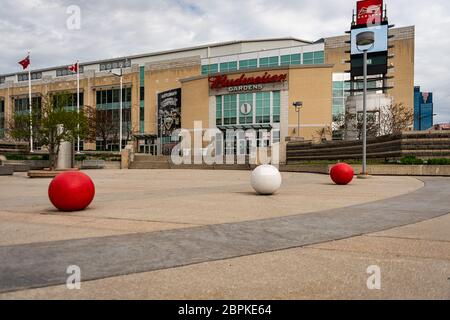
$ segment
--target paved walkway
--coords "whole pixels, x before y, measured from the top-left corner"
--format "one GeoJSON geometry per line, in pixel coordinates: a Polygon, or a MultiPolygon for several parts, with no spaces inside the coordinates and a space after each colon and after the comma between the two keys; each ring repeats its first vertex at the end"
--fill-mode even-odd
{"type": "Polygon", "coordinates": [[[67,276],[65,272],[68,265],[77,265],[81,268],[84,281],[171,268],[247,256],[254,256],[258,254],[275,254],[279,251],[372,233],[423,221],[445,215],[450,211],[450,198],[448,194],[450,180],[437,178],[425,178],[425,187],[415,192],[382,201],[311,213],[251,221],[230,223],[148,233],[106,237],[0,247],[0,261],[5,262],[0,265],[0,292],[5,292],[56,285],[65,283],[67,276]]]}

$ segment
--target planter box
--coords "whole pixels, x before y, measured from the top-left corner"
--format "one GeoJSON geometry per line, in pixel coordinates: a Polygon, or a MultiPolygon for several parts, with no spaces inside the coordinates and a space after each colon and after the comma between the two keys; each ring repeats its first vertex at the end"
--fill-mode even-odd
{"type": "MultiPolygon", "coordinates": [[[[368,165],[368,173],[371,175],[398,176],[450,176],[450,166],[444,165],[440,166],[426,165],[368,165]]],[[[289,165],[281,166],[281,171],[290,172],[318,173],[323,174],[329,174],[330,171],[333,165],[325,165],[289,165]]],[[[362,171],[362,165],[352,165],[356,175],[362,171]]]]}

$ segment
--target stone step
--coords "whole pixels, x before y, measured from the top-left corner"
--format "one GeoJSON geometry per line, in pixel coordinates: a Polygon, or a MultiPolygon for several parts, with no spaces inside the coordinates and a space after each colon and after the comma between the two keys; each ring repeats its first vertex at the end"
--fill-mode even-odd
{"type": "Polygon", "coordinates": [[[139,162],[133,162],[130,167],[130,169],[170,169],[170,164],[168,163],[155,163],[143,162],[145,163],[139,162]]]}

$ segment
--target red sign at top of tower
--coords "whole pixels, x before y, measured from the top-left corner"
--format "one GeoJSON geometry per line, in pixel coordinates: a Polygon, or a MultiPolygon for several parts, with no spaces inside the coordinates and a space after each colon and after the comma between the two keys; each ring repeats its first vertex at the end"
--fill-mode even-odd
{"type": "Polygon", "coordinates": [[[378,25],[381,23],[383,14],[383,0],[365,0],[357,2],[357,25],[378,25]]]}

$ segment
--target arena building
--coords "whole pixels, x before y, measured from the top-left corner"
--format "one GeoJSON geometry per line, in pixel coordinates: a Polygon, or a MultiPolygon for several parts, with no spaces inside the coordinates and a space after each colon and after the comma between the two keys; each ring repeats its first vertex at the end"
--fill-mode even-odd
{"type": "MultiPolygon", "coordinates": [[[[80,105],[95,108],[99,117],[116,125],[110,126],[114,132],[98,132],[97,141],[81,144],[84,150],[115,151],[119,149],[118,129],[120,104],[120,80],[117,74],[123,74],[123,137],[122,147],[133,140],[139,152],[156,154],[169,153],[174,144],[170,137],[171,133],[178,128],[193,130],[195,121],[202,121],[204,128],[217,128],[224,132],[228,129],[264,129],[273,133],[273,140],[280,141],[282,151],[287,141],[300,138],[306,140],[341,139],[340,134],[332,132],[334,118],[345,112],[346,97],[358,93],[349,80],[350,34],[313,41],[290,38],[281,38],[237,41],[96,61],[80,63],[80,105]],[[292,104],[302,102],[300,117],[292,104]],[[300,118],[300,132],[296,129],[300,118]]],[[[389,83],[382,88],[395,102],[414,109],[414,26],[389,29],[389,83]]],[[[28,109],[28,72],[0,75],[0,138],[8,139],[7,128],[14,113],[28,109]]],[[[66,65],[31,71],[33,104],[39,105],[43,96],[48,93],[71,92],[74,96],[71,108],[76,108],[77,77],[69,72],[66,65]]],[[[237,146],[223,146],[228,149],[237,146]]],[[[284,157],[281,151],[281,162],[284,157]]]]}

